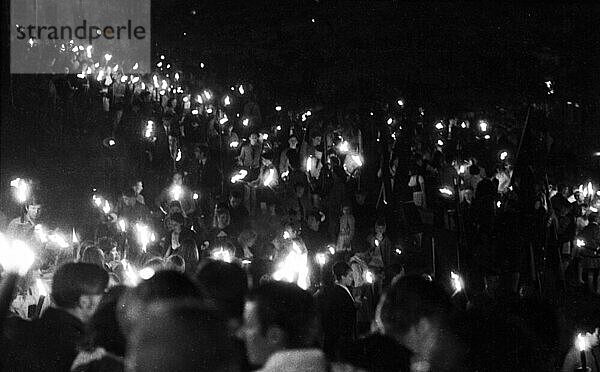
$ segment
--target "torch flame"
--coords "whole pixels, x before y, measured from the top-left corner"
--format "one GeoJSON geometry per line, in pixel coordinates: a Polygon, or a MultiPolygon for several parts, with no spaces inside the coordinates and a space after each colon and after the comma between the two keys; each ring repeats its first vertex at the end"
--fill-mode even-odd
{"type": "Polygon", "coordinates": [[[171,188],[171,193],[174,200],[179,200],[183,193],[183,190],[181,186],[179,185],[173,185],[172,190],[171,188]]]}
{"type": "Polygon", "coordinates": [[[46,297],[48,296],[48,292],[46,288],[46,286],[41,278],[37,278],[36,281],[36,287],[40,296],[44,296],[46,297]]]}
{"type": "Polygon", "coordinates": [[[274,180],[274,169],[269,169],[269,173],[265,179],[263,184],[265,187],[269,187],[272,183],[274,180]]]}
{"type": "Polygon", "coordinates": [[[242,180],[246,177],[248,173],[246,170],[243,169],[239,171],[238,174],[234,175],[231,179],[232,184],[233,183],[237,183],[235,182],[242,180]]]}
{"type": "Polygon", "coordinates": [[[451,272],[451,279],[452,285],[455,291],[455,293],[457,293],[463,290],[464,287],[462,278],[457,273],[453,272],[451,272]]]}
{"type": "Polygon", "coordinates": [[[453,195],[453,191],[450,188],[446,187],[442,187],[444,188],[440,188],[439,191],[441,193],[444,195],[451,196],[453,195]]]}
{"type": "Polygon", "coordinates": [[[583,351],[587,350],[588,346],[588,344],[586,336],[580,333],[577,335],[576,344],[577,347],[580,352],[583,351]]]}
{"type": "Polygon", "coordinates": [[[6,272],[13,272],[23,276],[28,272],[35,259],[34,253],[33,252],[26,243],[18,240],[8,241],[4,235],[0,233],[0,264],[6,272]]]}
{"type": "Polygon", "coordinates": [[[315,258],[317,262],[321,267],[325,265],[326,264],[327,258],[326,254],[322,253],[317,253],[315,257],[315,258]]]}
{"type": "Polygon", "coordinates": [[[126,221],[124,219],[120,219],[118,222],[120,229],[122,232],[126,232],[126,221]]]}
{"type": "Polygon", "coordinates": [[[102,206],[103,211],[105,214],[109,214],[111,210],[110,204],[108,200],[105,200],[104,203],[103,208],[102,206]]]}

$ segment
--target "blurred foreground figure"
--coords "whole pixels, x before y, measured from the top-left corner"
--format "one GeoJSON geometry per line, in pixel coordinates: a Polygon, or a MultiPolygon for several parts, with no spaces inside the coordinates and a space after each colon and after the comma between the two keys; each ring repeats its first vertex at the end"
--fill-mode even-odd
{"type": "Polygon", "coordinates": [[[311,295],[294,284],[282,282],[271,282],[259,287],[251,292],[247,300],[244,314],[245,322],[241,334],[245,341],[250,363],[257,366],[263,366],[260,372],[273,371],[309,371],[314,372],[327,371],[327,363],[324,353],[315,347],[318,335],[318,325],[316,305],[311,295]]]}
{"type": "Polygon", "coordinates": [[[393,337],[396,341],[407,348],[414,354],[411,363],[411,371],[461,371],[464,355],[464,350],[457,337],[451,330],[451,321],[453,310],[448,294],[438,285],[419,276],[409,276],[397,280],[390,288],[382,298],[378,306],[376,317],[376,325],[383,334],[393,337]]]}
{"type": "Polygon", "coordinates": [[[54,275],[52,287],[52,299],[55,306],[47,309],[39,319],[30,323],[19,323],[19,329],[14,331],[15,339],[8,340],[9,348],[4,366],[6,371],[69,371],[77,353],[77,346],[82,341],[84,334],[84,326],[93,316],[101,300],[108,283],[108,274],[99,266],[86,263],[67,263],[59,268],[54,275]]]}
{"type": "Polygon", "coordinates": [[[212,372],[233,372],[240,371],[239,362],[241,358],[227,330],[226,324],[214,310],[210,310],[197,302],[176,301],[178,302],[158,302],[151,306],[137,324],[129,340],[126,362],[126,370],[131,372],[135,371],[212,372]]]}

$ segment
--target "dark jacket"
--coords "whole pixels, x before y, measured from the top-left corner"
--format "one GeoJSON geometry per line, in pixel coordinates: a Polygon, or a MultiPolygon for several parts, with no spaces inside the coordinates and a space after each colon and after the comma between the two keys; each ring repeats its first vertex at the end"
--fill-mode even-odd
{"type": "Polygon", "coordinates": [[[319,299],[321,311],[324,340],[324,350],[328,356],[333,357],[337,346],[354,341],[356,334],[356,310],[354,300],[350,294],[345,289],[338,285],[334,285],[325,288],[319,299]]]}
{"type": "MultiPolygon", "coordinates": [[[[193,239],[199,247],[201,244],[196,234],[191,230],[187,228],[182,228],[179,237],[179,242],[180,246],[187,239],[193,239]]],[[[167,257],[178,252],[172,249],[172,231],[169,231],[165,237],[165,250],[164,257],[167,257]]]]}
{"type": "Polygon", "coordinates": [[[245,229],[249,227],[249,211],[244,205],[240,204],[238,207],[234,208],[229,205],[230,219],[230,225],[234,231],[240,232],[245,229]]]}
{"type": "Polygon", "coordinates": [[[21,328],[17,338],[12,340],[8,348],[7,357],[4,367],[4,371],[42,371],[46,372],[57,371],[69,371],[77,353],[77,347],[84,334],[84,325],[80,320],[63,310],[49,307],[44,313],[41,318],[21,328]]]}

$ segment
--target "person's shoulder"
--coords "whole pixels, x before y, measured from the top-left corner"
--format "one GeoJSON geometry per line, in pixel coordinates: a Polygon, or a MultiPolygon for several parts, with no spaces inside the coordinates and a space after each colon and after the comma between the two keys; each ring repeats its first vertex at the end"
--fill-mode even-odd
{"type": "Polygon", "coordinates": [[[20,217],[16,217],[9,222],[8,227],[15,226],[22,224],[21,222],[21,218],[20,217]]]}

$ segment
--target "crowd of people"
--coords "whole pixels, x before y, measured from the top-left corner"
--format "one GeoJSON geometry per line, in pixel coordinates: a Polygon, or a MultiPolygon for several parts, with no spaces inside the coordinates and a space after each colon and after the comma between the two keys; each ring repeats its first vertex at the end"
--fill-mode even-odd
{"type": "MultiPolygon", "coordinates": [[[[491,160],[458,152],[445,137],[429,147],[422,124],[391,118],[382,126],[364,126],[359,116],[348,115],[336,122],[312,119],[319,114],[309,110],[296,118],[279,114],[267,126],[257,105],[250,97],[237,115],[228,108],[203,103],[193,106],[181,96],[156,100],[146,91],[118,103],[114,131],[104,144],[125,156],[127,178],[120,189],[93,190],[89,205],[97,213],[94,222],[83,222],[68,235],[48,228],[43,218],[44,201],[34,182],[24,181],[13,188],[25,187],[21,215],[2,227],[8,238],[26,242],[36,255],[32,266],[17,284],[3,328],[1,361],[5,370],[32,371],[136,371],[157,370],[192,371],[469,371],[572,370],[584,363],[597,372],[600,355],[596,320],[579,330],[586,346],[582,352],[562,342],[559,317],[545,299],[557,283],[582,288],[591,296],[600,294],[598,279],[600,260],[599,198],[592,186],[575,189],[561,185],[555,189],[542,179],[533,181],[528,195],[525,180],[514,175],[515,155],[505,152],[491,160]],[[456,232],[456,241],[438,241],[440,245],[456,246],[456,265],[435,271],[435,264],[415,267],[406,259],[409,241],[416,242],[416,255],[424,255],[423,235],[432,228],[456,232]]],[[[455,131],[469,127],[454,120],[435,129],[455,131]]]]}

